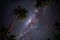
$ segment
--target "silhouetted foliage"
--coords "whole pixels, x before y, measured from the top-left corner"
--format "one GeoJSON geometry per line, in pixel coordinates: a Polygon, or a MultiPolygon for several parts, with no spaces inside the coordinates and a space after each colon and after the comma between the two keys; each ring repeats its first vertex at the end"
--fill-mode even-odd
{"type": "MultiPolygon", "coordinates": [[[[57,29],[57,33],[56,31],[53,35],[53,40],[60,40],[60,23],[59,22],[55,22],[54,26],[55,25],[57,29]]],[[[48,40],[50,40],[49,38],[48,40]]]]}
{"type": "Polygon", "coordinates": [[[5,35],[7,31],[7,28],[3,26],[1,26],[0,31],[0,38],[2,39],[5,35]]]}
{"type": "Polygon", "coordinates": [[[47,6],[50,2],[57,1],[55,0],[36,0],[36,4],[34,5],[36,8],[43,7],[47,6]]]}
{"type": "Polygon", "coordinates": [[[6,39],[7,40],[16,40],[14,35],[9,35],[11,36],[7,36],[6,39]]]}
{"type": "Polygon", "coordinates": [[[60,29],[60,23],[58,22],[57,22],[54,24],[59,31],[60,29]]]}
{"type": "Polygon", "coordinates": [[[14,14],[19,16],[17,18],[17,19],[22,20],[27,17],[27,13],[26,15],[27,11],[25,8],[20,8],[22,7],[18,6],[19,7],[14,9],[14,14]]]}
{"type": "Polygon", "coordinates": [[[7,32],[7,28],[3,26],[1,26],[0,31],[0,40],[11,40],[15,40],[15,35],[6,36],[5,35],[7,32]],[[4,38],[5,36],[5,39],[4,38]]]}
{"type": "Polygon", "coordinates": [[[54,38],[53,40],[60,40],[60,34],[56,34],[55,33],[54,38]]]}
{"type": "Polygon", "coordinates": [[[50,38],[47,39],[50,40],[50,38]]]}
{"type": "Polygon", "coordinates": [[[54,36],[54,40],[60,40],[60,33],[59,35],[60,29],[60,22],[56,22],[54,25],[56,26],[57,30],[57,31],[54,36]]]}

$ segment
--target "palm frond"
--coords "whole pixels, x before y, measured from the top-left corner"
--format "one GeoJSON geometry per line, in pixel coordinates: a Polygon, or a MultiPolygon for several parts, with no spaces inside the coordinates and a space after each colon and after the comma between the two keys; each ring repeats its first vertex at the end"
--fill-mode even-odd
{"type": "Polygon", "coordinates": [[[50,0],[36,0],[36,4],[34,6],[38,8],[39,7],[43,7],[48,5],[49,1],[50,0]]]}
{"type": "Polygon", "coordinates": [[[14,14],[17,15],[18,13],[19,17],[18,15],[17,19],[22,20],[26,17],[27,17],[26,12],[27,14],[27,10],[25,8],[21,8],[19,5],[18,8],[15,9],[14,12],[15,10],[14,14]]]}

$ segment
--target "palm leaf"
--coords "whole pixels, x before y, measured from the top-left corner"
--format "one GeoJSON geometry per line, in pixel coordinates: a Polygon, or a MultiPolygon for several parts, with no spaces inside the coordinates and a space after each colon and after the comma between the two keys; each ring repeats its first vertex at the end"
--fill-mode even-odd
{"type": "Polygon", "coordinates": [[[48,5],[49,1],[50,0],[36,0],[36,4],[34,6],[38,8],[39,7],[43,7],[48,5]]]}
{"type": "Polygon", "coordinates": [[[27,10],[25,8],[21,8],[19,5],[18,8],[15,9],[14,12],[15,10],[14,14],[17,15],[18,13],[18,15],[17,19],[22,20],[27,16],[27,14],[26,16],[27,10]]]}

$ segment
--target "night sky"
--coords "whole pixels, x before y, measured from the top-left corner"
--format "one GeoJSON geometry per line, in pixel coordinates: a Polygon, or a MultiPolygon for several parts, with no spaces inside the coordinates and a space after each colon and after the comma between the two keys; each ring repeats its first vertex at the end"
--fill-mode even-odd
{"type": "Polygon", "coordinates": [[[0,26],[2,26],[2,25],[6,27],[8,27],[10,22],[11,22],[14,17],[15,19],[15,15],[13,13],[13,9],[17,7],[19,6],[17,5],[21,5],[22,8],[26,8],[28,10],[27,17],[28,18],[26,18],[22,21],[16,20],[14,24],[12,29],[9,34],[15,34],[16,35],[16,39],[19,40],[20,38],[21,32],[25,27],[26,26],[27,27],[29,26],[34,28],[30,29],[27,29],[30,31],[24,35],[26,36],[21,40],[46,40],[46,38],[51,37],[52,37],[53,33],[56,32],[56,27],[54,25],[55,22],[60,20],[60,3],[59,2],[55,3],[56,2],[50,3],[49,4],[49,5],[43,8],[42,7],[38,9],[34,7],[35,1],[36,0],[18,0],[20,1],[14,0],[9,0],[3,1],[5,0],[0,0],[0,10],[1,8],[0,17],[0,26]],[[27,23],[31,22],[29,21],[30,17],[32,18],[32,22],[29,24],[28,25],[28,26],[27,26],[26,22],[27,23]],[[38,12],[35,11],[38,10],[38,12]],[[35,27],[36,25],[36,29],[35,27]]]}

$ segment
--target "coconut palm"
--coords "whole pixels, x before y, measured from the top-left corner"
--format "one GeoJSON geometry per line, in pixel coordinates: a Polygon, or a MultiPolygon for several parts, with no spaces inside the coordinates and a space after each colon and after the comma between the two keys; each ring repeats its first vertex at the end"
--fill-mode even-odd
{"type": "Polygon", "coordinates": [[[16,7],[14,10],[14,13],[12,13],[16,15],[15,19],[13,19],[9,26],[9,30],[12,30],[10,29],[14,26],[12,26],[13,24],[17,19],[22,20],[25,18],[26,18],[27,14],[26,16],[27,10],[25,8],[21,8],[19,5],[17,9],[16,7]]]}
{"type": "Polygon", "coordinates": [[[5,36],[6,36],[8,32],[12,29],[13,25],[17,19],[22,20],[25,18],[26,18],[27,14],[26,15],[27,11],[25,8],[21,8],[19,5],[18,7],[14,9],[14,13],[13,14],[17,16],[11,21],[11,22],[8,28],[8,30],[5,36]]]}
{"type": "Polygon", "coordinates": [[[47,6],[49,3],[54,1],[56,0],[36,0],[36,4],[34,5],[36,8],[43,7],[47,6]]]}

